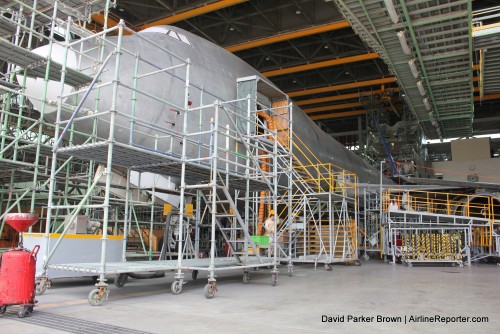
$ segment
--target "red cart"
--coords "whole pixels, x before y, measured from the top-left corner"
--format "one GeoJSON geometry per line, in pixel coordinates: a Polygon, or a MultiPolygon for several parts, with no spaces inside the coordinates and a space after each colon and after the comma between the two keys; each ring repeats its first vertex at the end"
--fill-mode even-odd
{"type": "MultiPolygon", "coordinates": [[[[35,286],[36,264],[36,257],[40,247],[37,244],[32,251],[23,248],[22,243],[22,237],[20,236],[19,244],[17,248],[11,249],[3,254],[0,258],[0,314],[5,313],[7,306],[16,305],[22,306],[18,312],[18,316],[22,318],[30,314],[33,310],[35,303],[35,286]]],[[[8,224],[21,233],[31,226],[37,221],[37,217],[31,214],[19,213],[7,215],[5,219],[8,224]]]]}

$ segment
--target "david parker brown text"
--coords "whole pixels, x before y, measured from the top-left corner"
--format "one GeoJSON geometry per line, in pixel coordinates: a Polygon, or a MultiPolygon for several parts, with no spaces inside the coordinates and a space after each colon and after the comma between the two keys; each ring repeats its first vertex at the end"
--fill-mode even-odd
{"type": "Polygon", "coordinates": [[[453,323],[485,323],[489,322],[489,318],[487,317],[454,316],[448,316],[434,315],[430,316],[418,315],[413,315],[401,317],[402,316],[384,316],[380,315],[374,316],[368,316],[360,315],[362,316],[348,315],[338,315],[334,316],[322,315],[321,319],[322,322],[337,323],[403,323],[446,323],[444,324],[453,323]]]}

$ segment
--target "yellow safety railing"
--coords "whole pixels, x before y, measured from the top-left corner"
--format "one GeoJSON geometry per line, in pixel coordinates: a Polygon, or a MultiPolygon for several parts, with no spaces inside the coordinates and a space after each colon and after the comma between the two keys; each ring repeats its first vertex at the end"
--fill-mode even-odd
{"type": "Polygon", "coordinates": [[[480,218],[488,221],[488,227],[473,227],[473,245],[489,247],[493,245],[493,230],[495,225],[498,226],[500,222],[495,220],[496,215],[500,215],[500,212],[495,213],[495,209],[498,211],[499,206],[494,204],[494,200],[491,196],[470,194],[413,190],[389,189],[384,192],[383,201],[383,211],[386,212],[394,210],[400,210],[412,212],[424,212],[428,213],[480,218]]]}

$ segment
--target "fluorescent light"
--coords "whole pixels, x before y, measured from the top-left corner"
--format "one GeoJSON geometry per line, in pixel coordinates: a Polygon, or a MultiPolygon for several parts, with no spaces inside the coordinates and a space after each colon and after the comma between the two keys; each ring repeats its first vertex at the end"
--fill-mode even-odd
{"type": "Polygon", "coordinates": [[[422,81],[418,81],[417,83],[417,87],[419,91],[422,96],[425,96],[426,94],[425,88],[422,81]]]}
{"type": "Polygon", "coordinates": [[[393,23],[397,23],[399,21],[399,17],[397,13],[392,0],[384,0],[385,5],[389,15],[393,23]]]}
{"type": "Polygon", "coordinates": [[[419,76],[419,72],[417,67],[416,64],[416,59],[411,59],[408,63],[409,66],[412,73],[415,79],[416,78],[419,76]]]}
{"type": "Polygon", "coordinates": [[[437,128],[438,124],[434,116],[432,111],[428,113],[428,116],[431,123],[435,128],[436,126],[437,128]]]}
{"type": "Polygon", "coordinates": [[[408,45],[405,33],[406,32],[402,30],[397,33],[398,38],[401,45],[401,47],[403,51],[406,55],[411,55],[412,53],[412,52],[408,45]]]}
{"type": "Polygon", "coordinates": [[[429,112],[431,109],[432,108],[428,97],[426,98],[424,98],[423,101],[425,107],[429,112]]]}

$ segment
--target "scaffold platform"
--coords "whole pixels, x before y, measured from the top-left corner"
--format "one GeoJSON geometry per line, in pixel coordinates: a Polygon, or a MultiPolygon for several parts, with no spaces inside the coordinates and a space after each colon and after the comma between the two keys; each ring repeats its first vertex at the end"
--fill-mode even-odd
{"type": "MultiPolygon", "coordinates": [[[[119,262],[107,262],[105,273],[106,275],[144,272],[163,271],[175,270],[179,269],[178,260],[160,260],[158,261],[141,261],[119,262]]],[[[255,257],[248,258],[240,262],[234,257],[219,257],[214,259],[214,264],[218,270],[226,270],[241,269],[249,266],[253,268],[258,266],[265,267],[269,266],[274,263],[272,257],[266,258],[261,256],[262,263],[255,257]]],[[[91,274],[100,274],[100,263],[70,263],[68,264],[48,264],[49,269],[91,274]]],[[[210,270],[210,258],[199,258],[195,259],[183,259],[180,269],[185,270],[193,270],[206,271],[210,270]]]]}
{"type": "MultiPolygon", "coordinates": [[[[45,77],[46,67],[48,59],[31,51],[16,45],[0,37],[0,59],[21,67],[27,69],[27,76],[32,77],[45,77]]],[[[65,83],[72,86],[77,87],[83,86],[90,83],[92,81],[92,77],[71,68],[66,68],[65,83]]],[[[62,65],[53,61],[50,64],[48,80],[60,81],[61,77],[62,65]]]]}
{"type": "MultiPolygon", "coordinates": [[[[182,161],[180,156],[170,153],[163,153],[131,145],[120,143],[113,143],[113,165],[128,168],[141,172],[147,172],[169,176],[180,176],[181,173],[182,161]]],[[[63,147],[57,150],[58,154],[64,156],[73,156],[85,160],[93,160],[102,163],[106,163],[108,155],[109,146],[109,142],[96,142],[96,143],[63,147]]],[[[228,174],[231,187],[237,189],[246,189],[247,179],[251,191],[267,190],[268,186],[266,182],[260,180],[248,179],[244,175],[220,170],[219,172],[224,175],[228,174]]],[[[186,179],[192,182],[209,183],[211,176],[211,171],[209,163],[198,163],[186,162],[186,179]]]]}

